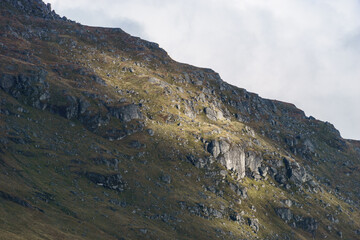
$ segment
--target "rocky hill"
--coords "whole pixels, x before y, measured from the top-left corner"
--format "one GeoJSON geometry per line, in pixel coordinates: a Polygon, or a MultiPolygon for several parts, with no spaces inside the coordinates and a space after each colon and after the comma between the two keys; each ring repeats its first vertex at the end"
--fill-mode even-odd
{"type": "Polygon", "coordinates": [[[0,239],[342,239],[360,239],[360,141],[343,139],[333,125],[308,117],[292,104],[262,98],[255,94],[228,84],[213,70],[199,68],[174,61],[157,44],[131,36],[120,29],[98,28],[84,26],[59,16],[40,0],[1,0],[0,6],[0,239]]]}

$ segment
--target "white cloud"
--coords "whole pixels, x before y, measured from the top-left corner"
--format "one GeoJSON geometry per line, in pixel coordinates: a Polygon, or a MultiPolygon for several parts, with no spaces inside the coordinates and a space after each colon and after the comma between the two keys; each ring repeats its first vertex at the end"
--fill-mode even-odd
{"type": "Polygon", "coordinates": [[[219,73],[225,81],[258,93],[264,97],[277,99],[294,103],[308,114],[335,124],[344,137],[360,139],[360,113],[357,106],[360,102],[360,13],[360,1],[356,0],[240,0],[124,0],[120,1],[112,0],[95,1],[85,0],[48,0],[57,12],[84,24],[101,26],[120,27],[130,33],[158,43],[176,60],[199,66],[212,68],[219,73]]]}

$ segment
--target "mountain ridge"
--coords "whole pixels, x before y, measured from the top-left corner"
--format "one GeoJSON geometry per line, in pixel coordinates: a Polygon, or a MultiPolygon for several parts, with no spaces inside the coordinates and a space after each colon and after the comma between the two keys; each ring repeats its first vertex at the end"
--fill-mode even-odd
{"type": "Polygon", "coordinates": [[[103,239],[203,239],[207,238],[240,239],[318,239],[359,238],[359,186],[360,142],[343,139],[333,125],[305,116],[304,112],[289,103],[265,99],[224,82],[217,73],[210,69],[199,68],[175,62],[156,44],[131,36],[120,29],[100,28],[84,26],[60,17],[41,1],[33,0],[1,1],[0,36],[0,97],[0,162],[2,166],[0,192],[2,239],[103,239]]]}

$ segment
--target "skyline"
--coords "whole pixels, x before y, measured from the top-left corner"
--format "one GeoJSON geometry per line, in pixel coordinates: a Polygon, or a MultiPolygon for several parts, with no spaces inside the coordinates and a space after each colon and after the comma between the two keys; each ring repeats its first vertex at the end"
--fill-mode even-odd
{"type": "Polygon", "coordinates": [[[47,0],[58,14],[86,25],[109,27],[119,27],[131,34],[160,44],[174,60],[197,66],[210,68],[219,73],[223,80],[233,85],[257,93],[262,97],[293,103],[307,114],[323,121],[332,122],[345,138],[360,139],[360,126],[356,124],[360,119],[360,113],[357,109],[357,105],[360,101],[360,43],[360,17],[357,13],[360,9],[360,2],[355,0],[335,1],[305,1],[297,0],[289,2],[282,0],[266,1],[262,0],[244,1],[239,2],[233,0],[219,1],[215,0],[209,1],[200,0],[194,1],[134,0],[92,2],[88,0],[81,0],[74,2],[67,0],[47,0]]]}

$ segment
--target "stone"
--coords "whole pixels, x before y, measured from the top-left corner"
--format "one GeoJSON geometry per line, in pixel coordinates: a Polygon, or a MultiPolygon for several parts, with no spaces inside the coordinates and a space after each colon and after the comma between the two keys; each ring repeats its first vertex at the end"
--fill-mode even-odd
{"type": "Polygon", "coordinates": [[[163,175],[160,177],[160,179],[161,181],[167,184],[170,184],[171,182],[171,176],[167,174],[163,175]]]}
{"type": "Polygon", "coordinates": [[[307,179],[308,177],[305,168],[301,166],[296,162],[294,161],[290,161],[289,159],[285,158],[283,160],[286,168],[287,174],[288,179],[294,183],[294,184],[299,185],[303,184],[307,179]]]}
{"type": "Polygon", "coordinates": [[[293,202],[289,199],[287,199],[283,201],[284,205],[290,208],[291,206],[292,208],[293,202]]]}
{"type": "Polygon", "coordinates": [[[147,132],[150,136],[154,136],[154,131],[151,129],[147,129],[147,132]]]}
{"type": "Polygon", "coordinates": [[[244,199],[248,198],[247,197],[247,189],[244,187],[239,186],[238,184],[235,184],[231,182],[229,184],[230,189],[237,195],[244,199]]]}
{"type": "Polygon", "coordinates": [[[205,158],[198,158],[192,155],[189,155],[186,157],[188,161],[198,168],[204,168],[208,166],[209,166],[210,162],[209,159],[205,158]]]}
{"type": "Polygon", "coordinates": [[[80,98],[79,101],[79,112],[80,114],[84,114],[91,105],[85,98],[80,98]]]}
{"type": "Polygon", "coordinates": [[[255,233],[259,231],[260,227],[260,225],[258,219],[256,219],[248,218],[248,224],[252,229],[255,233]]]}
{"type": "Polygon", "coordinates": [[[28,104],[39,109],[46,109],[47,105],[50,98],[49,85],[46,80],[48,73],[46,70],[39,68],[35,68],[30,70],[27,70],[18,75],[4,74],[0,75],[0,88],[15,98],[26,104],[28,104]]]}
{"type": "Polygon", "coordinates": [[[246,153],[245,163],[245,167],[249,169],[251,171],[249,172],[254,172],[258,173],[259,167],[261,166],[262,160],[257,154],[251,151],[250,151],[246,153]]]}
{"type": "Polygon", "coordinates": [[[85,175],[89,180],[98,185],[107,188],[114,190],[116,190],[120,192],[124,191],[127,185],[125,181],[123,180],[121,175],[120,174],[108,175],[110,176],[99,174],[100,173],[88,172],[85,175]]]}
{"type": "Polygon", "coordinates": [[[106,82],[101,78],[100,77],[96,75],[92,75],[91,77],[93,81],[103,86],[107,86],[106,82]]]}
{"type": "Polygon", "coordinates": [[[134,119],[142,119],[143,117],[143,116],[140,110],[139,105],[134,104],[131,104],[127,105],[119,107],[108,107],[109,112],[115,117],[121,120],[121,121],[128,122],[134,119]]]}
{"type": "Polygon", "coordinates": [[[235,222],[242,223],[244,220],[242,216],[240,216],[242,215],[232,209],[230,209],[229,212],[229,216],[230,220],[235,222]]]}
{"type": "Polygon", "coordinates": [[[305,231],[315,234],[315,233],[318,228],[318,221],[317,223],[316,219],[309,217],[305,217],[307,218],[301,218],[300,220],[296,221],[296,227],[303,229],[305,231]]]}
{"type": "Polygon", "coordinates": [[[223,120],[224,119],[223,114],[221,111],[217,111],[212,109],[208,107],[206,107],[205,109],[204,107],[204,112],[209,119],[213,121],[223,120]]]}
{"type": "Polygon", "coordinates": [[[275,208],[275,212],[280,218],[286,222],[290,221],[291,219],[292,221],[293,215],[294,214],[292,214],[290,209],[288,208],[275,208]]]}
{"type": "Polygon", "coordinates": [[[270,168],[266,167],[259,167],[258,172],[259,170],[259,172],[262,177],[266,177],[268,173],[268,169],[270,168]]]}
{"type": "MultiPolygon", "coordinates": [[[[219,138],[219,140],[213,140],[207,143],[206,148],[209,153],[221,164],[227,168],[228,170],[232,170],[238,173],[239,178],[245,177],[246,168],[248,168],[250,172],[256,179],[260,179],[259,170],[260,165],[261,167],[262,159],[255,153],[250,151],[250,152],[245,153],[244,149],[241,146],[229,143],[228,140],[219,138]]],[[[262,170],[267,172],[266,167],[262,170]]]]}

